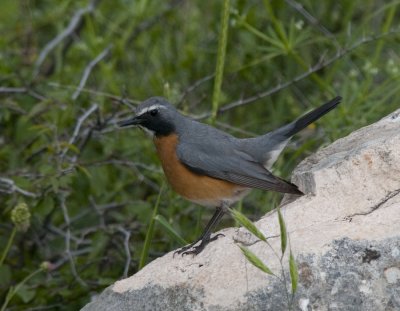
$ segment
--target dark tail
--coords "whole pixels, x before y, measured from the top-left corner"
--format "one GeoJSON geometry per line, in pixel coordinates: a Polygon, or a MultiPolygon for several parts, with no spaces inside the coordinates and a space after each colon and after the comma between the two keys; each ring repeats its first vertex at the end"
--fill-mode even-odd
{"type": "Polygon", "coordinates": [[[333,99],[312,111],[301,117],[297,120],[292,123],[292,126],[289,131],[284,134],[284,136],[289,137],[293,136],[295,134],[303,129],[333,109],[341,102],[342,98],[342,97],[338,96],[333,99]]]}

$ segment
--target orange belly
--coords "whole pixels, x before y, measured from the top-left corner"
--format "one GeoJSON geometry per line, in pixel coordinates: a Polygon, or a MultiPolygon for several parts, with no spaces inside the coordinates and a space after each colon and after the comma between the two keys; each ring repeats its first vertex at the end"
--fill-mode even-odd
{"type": "Polygon", "coordinates": [[[201,205],[210,206],[219,206],[224,201],[229,204],[237,201],[249,192],[250,189],[235,184],[230,182],[198,174],[191,171],[179,161],[176,152],[176,147],[178,143],[178,137],[175,133],[171,135],[162,137],[155,137],[154,141],[163,169],[168,181],[173,189],[179,194],[185,198],[201,205]]]}

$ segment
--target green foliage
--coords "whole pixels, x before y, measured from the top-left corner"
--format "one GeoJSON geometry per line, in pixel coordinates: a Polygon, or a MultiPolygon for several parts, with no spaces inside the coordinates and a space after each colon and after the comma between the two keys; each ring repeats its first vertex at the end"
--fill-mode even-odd
{"type": "MultiPolygon", "coordinates": [[[[124,275],[138,271],[142,257],[149,261],[179,246],[185,240],[194,241],[211,213],[181,199],[170,191],[164,191],[157,201],[164,178],[150,140],[137,129],[120,130],[115,122],[131,115],[136,104],[147,97],[164,94],[185,113],[205,119],[213,114],[213,96],[218,50],[223,44],[220,35],[224,1],[86,1],[25,1],[3,0],[0,13],[0,251],[3,261],[0,267],[0,301],[5,301],[8,292],[15,292],[7,307],[13,310],[51,306],[59,310],[76,310],[89,301],[90,293],[99,291],[124,275]],[[12,209],[22,201],[26,203],[30,214],[27,232],[17,231],[10,219],[12,209]],[[25,281],[43,262],[49,262],[46,270],[25,281]],[[157,223],[152,228],[152,238],[147,240],[149,219],[157,223]],[[17,292],[11,291],[23,283],[17,292]]],[[[275,165],[274,173],[285,178],[300,160],[318,148],[360,127],[375,121],[397,108],[400,76],[398,50],[399,31],[398,2],[354,1],[303,1],[299,7],[294,0],[281,1],[232,0],[227,18],[225,57],[220,69],[223,74],[214,111],[217,126],[237,136],[252,136],[266,132],[293,119],[335,95],[344,96],[341,106],[295,138],[275,165]]],[[[280,202],[280,194],[255,191],[243,201],[243,211],[253,219],[260,216],[280,202]]]]}
{"type": "Polygon", "coordinates": [[[0,311],[5,311],[8,305],[15,295],[18,295],[25,304],[29,302],[34,298],[35,294],[35,289],[33,289],[29,288],[26,284],[26,282],[35,276],[39,273],[42,272],[42,269],[37,269],[24,278],[21,282],[16,285],[15,287],[11,286],[8,291],[6,295],[3,303],[1,307],[0,311]]]}

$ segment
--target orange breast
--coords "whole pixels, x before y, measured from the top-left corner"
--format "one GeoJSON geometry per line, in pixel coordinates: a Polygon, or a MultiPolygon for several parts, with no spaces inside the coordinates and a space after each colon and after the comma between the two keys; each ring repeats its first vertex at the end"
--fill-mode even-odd
{"type": "Polygon", "coordinates": [[[179,194],[189,200],[202,205],[211,206],[215,206],[220,205],[223,200],[233,203],[248,193],[248,189],[230,182],[194,173],[182,164],[179,160],[176,153],[176,147],[178,143],[178,136],[175,134],[167,136],[153,139],[165,174],[173,189],[179,194]]]}

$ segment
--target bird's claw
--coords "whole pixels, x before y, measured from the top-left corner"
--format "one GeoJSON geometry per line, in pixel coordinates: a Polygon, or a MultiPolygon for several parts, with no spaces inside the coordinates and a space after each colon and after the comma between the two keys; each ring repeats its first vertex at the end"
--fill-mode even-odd
{"type": "Polygon", "coordinates": [[[193,256],[197,255],[204,249],[207,244],[213,241],[214,241],[220,237],[224,237],[225,235],[221,233],[219,233],[212,237],[211,237],[200,239],[190,244],[179,249],[174,252],[173,257],[177,254],[179,254],[183,256],[186,255],[193,255],[193,256]],[[200,244],[196,246],[195,245],[199,242],[200,242],[200,244]]]}

